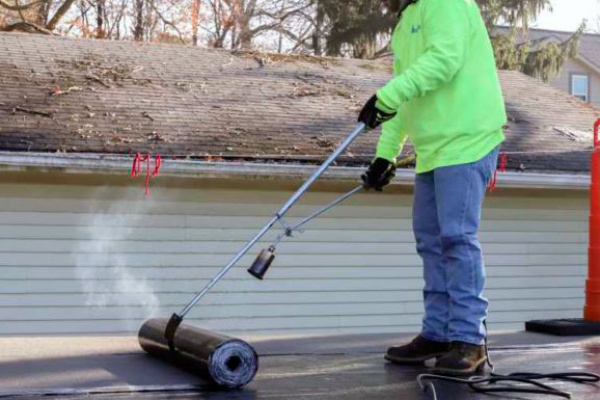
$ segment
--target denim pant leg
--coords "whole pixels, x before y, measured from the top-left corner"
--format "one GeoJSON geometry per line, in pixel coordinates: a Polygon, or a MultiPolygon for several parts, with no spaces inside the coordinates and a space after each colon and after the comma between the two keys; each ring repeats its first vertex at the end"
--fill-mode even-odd
{"type": "Polygon", "coordinates": [[[487,315],[488,302],[483,296],[485,274],[482,251],[477,235],[480,223],[482,206],[488,184],[495,169],[498,155],[498,148],[482,159],[474,163],[441,168],[434,170],[434,176],[438,215],[440,226],[440,235],[447,288],[450,299],[448,326],[448,341],[460,341],[475,344],[482,344],[485,337],[483,322],[487,315]]]}
{"type": "Polygon", "coordinates": [[[447,333],[449,306],[449,297],[446,285],[446,280],[442,263],[442,253],[440,235],[440,228],[438,220],[435,189],[433,172],[416,175],[413,205],[413,230],[417,245],[417,251],[423,261],[425,286],[423,292],[425,308],[425,313],[421,335],[427,339],[442,342],[448,342],[447,333]]]}

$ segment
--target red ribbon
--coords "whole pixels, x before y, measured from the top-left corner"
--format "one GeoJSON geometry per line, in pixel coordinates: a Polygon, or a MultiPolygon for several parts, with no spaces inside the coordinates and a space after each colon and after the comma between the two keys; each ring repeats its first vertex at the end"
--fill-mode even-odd
{"type": "Polygon", "coordinates": [[[506,172],[507,165],[508,161],[508,155],[504,153],[500,155],[499,165],[497,169],[495,170],[492,178],[490,181],[489,188],[490,192],[495,190],[497,183],[497,174],[498,170],[501,172],[506,172]]]}
{"type": "Polygon", "coordinates": [[[159,173],[162,162],[161,156],[157,153],[154,158],[154,168],[155,169],[151,170],[151,156],[149,152],[143,157],[139,151],[134,158],[131,173],[131,177],[135,178],[139,176],[141,171],[141,163],[145,161],[146,163],[145,190],[145,194],[148,198],[150,195],[150,179],[160,174],[159,173]]]}

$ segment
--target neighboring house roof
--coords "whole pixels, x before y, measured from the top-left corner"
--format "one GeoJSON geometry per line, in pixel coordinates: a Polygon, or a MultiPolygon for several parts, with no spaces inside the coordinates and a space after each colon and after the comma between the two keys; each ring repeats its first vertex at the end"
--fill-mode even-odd
{"type": "MultiPolygon", "coordinates": [[[[363,102],[391,77],[389,61],[369,61],[242,53],[168,45],[69,39],[39,35],[2,33],[0,41],[0,151],[119,154],[150,151],[177,158],[195,158],[214,161],[242,160],[272,163],[298,163],[323,160],[355,125],[356,114],[363,102]]],[[[520,73],[500,71],[509,119],[506,129],[507,141],[502,150],[509,155],[508,168],[532,171],[581,173],[589,171],[589,152],[591,148],[591,126],[600,113],[597,109],[520,73]]],[[[373,156],[379,133],[371,132],[358,139],[341,161],[345,165],[366,164],[373,156]]]]}
{"type": "MultiPolygon", "coordinates": [[[[600,74],[600,34],[585,33],[581,35],[578,54],[579,58],[600,74]]],[[[566,41],[573,36],[574,32],[569,32],[538,29],[529,29],[528,34],[530,40],[540,42],[553,41],[559,43],[566,41]]],[[[507,32],[509,28],[501,27],[497,29],[503,32],[507,32]]]]}
{"type": "MultiPolygon", "coordinates": [[[[595,34],[585,33],[581,36],[579,48],[579,55],[586,61],[591,64],[600,72],[600,34],[595,34]]],[[[539,40],[548,37],[553,37],[562,42],[569,38],[574,34],[571,32],[565,32],[537,29],[530,29],[530,37],[535,40],[539,40]]]]}

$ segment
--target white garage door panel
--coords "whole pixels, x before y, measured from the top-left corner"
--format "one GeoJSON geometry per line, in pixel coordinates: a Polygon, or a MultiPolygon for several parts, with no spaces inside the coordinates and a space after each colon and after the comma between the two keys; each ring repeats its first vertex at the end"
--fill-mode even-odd
{"type": "MultiPolygon", "coordinates": [[[[409,290],[422,287],[421,279],[417,278],[383,279],[293,279],[267,280],[259,282],[250,277],[243,280],[224,279],[215,291],[220,293],[241,292],[257,292],[334,291],[389,290],[409,290]]],[[[156,291],[177,292],[189,292],[197,291],[206,285],[209,280],[146,280],[132,279],[128,278],[120,281],[112,280],[95,280],[93,284],[97,292],[119,293],[119,289],[123,288],[138,293],[147,291],[147,286],[152,288],[156,291]]],[[[585,277],[501,277],[488,280],[487,285],[488,289],[545,288],[551,288],[557,290],[563,288],[584,287],[585,277]]],[[[0,281],[0,293],[81,293],[86,287],[78,280],[37,280],[29,279],[24,280],[0,281]]]]}
{"type": "MultiPolygon", "coordinates": [[[[231,255],[219,254],[215,255],[211,254],[121,254],[117,256],[109,254],[101,254],[93,258],[86,254],[48,253],[4,253],[0,259],[0,266],[38,266],[59,267],[67,265],[75,265],[108,267],[117,262],[133,267],[192,267],[200,265],[207,267],[217,267],[224,266],[231,259],[231,255]]],[[[322,255],[310,255],[298,254],[288,256],[282,255],[277,258],[277,266],[286,267],[319,266],[325,264],[331,267],[360,267],[365,266],[399,267],[417,266],[421,263],[417,254],[382,255],[360,254],[333,254],[324,259],[322,255]]],[[[498,266],[573,265],[585,264],[587,260],[587,254],[543,254],[509,255],[487,255],[485,261],[487,266],[498,266]]],[[[251,265],[255,257],[247,255],[240,260],[240,265],[251,265]]]]}
{"type": "MultiPolygon", "coordinates": [[[[256,317],[275,318],[322,316],[339,316],[374,315],[402,316],[408,314],[420,314],[424,311],[422,301],[411,301],[371,303],[355,302],[349,298],[350,302],[322,304],[264,304],[260,306],[243,304],[211,305],[198,305],[187,317],[193,319],[214,319],[221,318],[226,311],[228,318],[252,318],[256,317]]],[[[83,305],[75,307],[3,307],[0,311],[0,319],[5,322],[14,321],[36,321],[49,319],[56,320],[76,320],[95,319],[99,320],[114,319],[141,319],[156,315],[168,315],[173,311],[169,308],[160,308],[152,309],[140,306],[135,307],[121,306],[99,307],[87,307],[83,305]]],[[[547,299],[541,306],[537,300],[508,300],[494,302],[492,312],[500,312],[557,311],[578,309],[583,306],[581,299],[547,299]]]]}
{"type": "MultiPolygon", "coordinates": [[[[135,201],[119,201],[119,207],[115,207],[115,201],[94,199],[93,209],[98,212],[114,212],[116,208],[121,211],[132,213],[149,211],[154,214],[179,215],[194,215],[209,216],[214,215],[268,217],[280,208],[280,204],[274,202],[275,197],[269,196],[267,204],[264,198],[258,199],[252,193],[243,197],[246,202],[230,202],[223,204],[214,196],[199,196],[195,199],[187,201],[161,201],[142,207],[135,201]]],[[[490,206],[483,211],[485,220],[505,220],[509,218],[515,220],[540,220],[587,221],[586,200],[571,200],[572,205],[578,207],[573,209],[564,209],[565,204],[551,199],[543,199],[541,206],[548,207],[553,203],[560,212],[552,208],[539,208],[528,199],[515,197],[515,204],[523,208],[515,208],[496,199],[488,199],[486,204],[490,206]]],[[[90,205],[77,199],[64,199],[48,203],[45,199],[25,198],[21,197],[13,198],[4,197],[2,201],[5,210],[16,212],[42,211],[53,213],[65,213],[84,214],[90,212],[90,205]]],[[[387,204],[372,208],[369,212],[371,218],[411,218],[411,207],[406,204],[391,206],[387,204]]],[[[312,193],[310,201],[311,205],[299,204],[290,211],[290,216],[304,216],[333,199],[336,195],[312,193]],[[322,198],[322,202],[316,201],[322,198]]],[[[355,217],[362,214],[364,209],[362,205],[355,205],[355,200],[349,199],[344,206],[328,210],[327,217],[355,217]]],[[[223,197],[236,196],[236,192],[222,190],[223,197]]],[[[371,200],[379,202],[379,198],[370,197],[371,200]]],[[[276,196],[283,202],[285,197],[276,196]]],[[[51,197],[58,193],[50,193],[51,197]]]]}
{"type": "MultiPolygon", "coordinates": [[[[89,226],[94,223],[98,229],[107,228],[115,226],[134,227],[156,227],[171,228],[186,227],[190,228],[229,229],[259,229],[268,221],[268,217],[253,217],[241,216],[232,217],[225,214],[214,216],[149,215],[141,217],[135,214],[124,214],[119,218],[103,218],[93,214],[83,214],[36,212],[0,212],[0,224],[6,225],[63,226],[89,226]]],[[[348,229],[395,230],[410,230],[412,226],[411,218],[375,217],[364,218],[348,217],[336,218],[325,216],[310,222],[310,227],[314,229],[335,230],[348,229]]],[[[530,232],[552,230],[556,232],[585,232],[587,222],[582,220],[578,221],[542,220],[520,220],[521,224],[515,225],[512,221],[500,220],[483,220],[481,230],[492,232],[511,230],[530,232]]],[[[300,218],[285,218],[291,224],[299,222],[300,218]]]]}
{"type": "MultiPolygon", "coordinates": [[[[185,322],[207,329],[237,334],[253,335],[260,334],[311,334],[328,333],[332,334],[366,332],[399,332],[416,331],[421,321],[421,316],[416,314],[398,316],[358,316],[350,317],[342,316],[333,318],[329,316],[324,317],[272,318],[236,318],[223,320],[191,319],[185,322]]],[[[14,321],[5,325],[5,334],[38,334],[40,322],[45,322],[45,333],[118,333],[136,331],[145,319],[126,319],[124,320],[42,321],[14,321]]],[[[533,319],[567,318],[579,310],[562,310],[560,311],[535,311],[523,313],[510,312],[506,313],[498,312],[490,315],[490,324],[492,329],[502,329],[508,326],[522,330],[523,321],[533,319]]]]}
{"type": "MultiPolygon", "coordinates": [[[[211,292],[202,301],[199,306],[243,304],[251,305],[272,304],[318,304],[358,302],[359,303],[421,301],[423,292],[416,290],[365,291],[313,292],[294,292],[292,297],[289,293],[279,292],[235,293],[223,293],[211,292]]],[[[525,289],[486,289],[486,296],[494,302],[494,308],[501,302],[514,302],[518,303],[531,299],[536,301],[531,304],[537,304],[541,307],[545,307],[549,300],[555,301],[572,300],[583,302],[583,288],[563,288],[559,291],[554,291],[549,299],[549,290],[545,288],[538,289],[532,288],[525,289]]],[[[31,294],[0,294],[0,307],[75,307],[87,304],[94,297],[84,293],[63,293],[53,294],[33,293],[31,294]]],[[[193,293],[171,293],[162,292],[155,293],[162,307],[177,308],[182,306],[189,300],[193,293]]],[[[140,298],[138,294],[122,293],[111,293],[105,299],[106,306],[140,306],[140,298]]]]}
{"type": "MultiPolygon", "coordinates": [[[[107,252],[122,254],[132,253],[151,254],[222,254],[231,256],[241,249],[246,244],[242,241],[167,241],[157,240],[153,241],[129,240],[64,240],[42,239],[35,240],[19,239],[0,239],[0,253],[103,253],[107,252]]],[[[278,255],[321,254],[338,254],[409,255],[414,255],[416,246],[412,242],[391,242],[387,243],[359,242],[352,243],[344,242],[307,242],[290,241],[279,244],[277,251],[278,255]]],[[[554,244],[540,243],[484,243],[485,255],[501,255],[510,254],[514,255],[531,254],[562,254],[579,255],[586,252],[587,243],[558,243],[554,244]]],[[[257,254],[262,247],[258,245],[251,250],[250,254],[257,254]]]]}
{"type": "MultiPolygon", "coordinates": [[[[127,239],[142,241],[247,241],[256,234],[256,230],[248,229],[203,229],[181,228],[147,228],[128,228],[127,239]]],[[[379,243],[413,243],[414,239],[412,232],[393,230],[386,231],[378,230],[360,230],[360,237],[355,230],[338,231],[324,230],[317,230],[310,226],[304,233],[295,235],[294,242],[314,242],[379,243]]],[[[567,244],[572,243],[587,244],[587,232],[519,232],[515,231],[495,232],[481,231],[480,240],[484,243],[516,243],[567,244]]],[[[90,237],[90,230],[86,227],[54,226],[36,226],[33,230],[31,226],[13,225],[2,225],[5,229],[0,232],[0,238],[9,239],[48,239],[81,240],[88,241],[90,237]]],[[[101,240],[114,240],[114,235],[108,230],[93,231],[94,239],[101,240]]],[[[275,238],[277,231],[266,234],[263,244],[275,238]]]]}
{"type": "MultiPolygon", "coordinates": [[[[135,332],[150,314],[168,316],[182,307],[262,226],[290,193],[216,189],[180,190],[155,187],[152,202],[143,201],[138,189],[111,188],[100,190],[75,185],[0,185],[0,307],[0,334],[135,332]]],[[[307,231],[280,245],[275,263],[265,281],[257,281],[244,272],[259,250],[277,235],[271,232],[192,312],[189,322],[235,334],[323,334],[418,331],[422,310],[422,273],[411,230],[411,196],[369,193],[357,196],[306,226],[307,231]]],[[[579,317],[582,311],[587,258],[587,200],[585,196],[535,197],[519,196],[492,196],[487,200],[480,238],[485,249],[488,278],[486,296],[491,300],[490,323],[496,329],[522,328],[523,321],[534,318],[579,317]]],[[[292,213],[289,223],[335,197],[338,193],[310,193],[292,213]]]]}
{"type": "MultiPolygon", "coordinates": [[[[408,267],[348,267],[340,266],[336,267],[322,266],[286,267],[274,265],[268,274],[268,279],[314,279],[321,278],[325,279],[420,278],[423,273],[420,266],[408,267]]],[[[119,271],[111,267],[0,267],[0,275],[3,280],[47,279],[52,280],[60,279],[71,280],[86,277],[92,277],[99,280],[114,280],[119,271]]],[[[541,275],[548,277],[580,277],[586,275],[588,268],[584,265],[563,265],[546,267],[534,266],[487,266],[487,277],[537,277],[541,275]]],[[[128,268],[133,279],[138,276],[148,281],[168,279],[184,280],[191,279],[211,279],[221,268],[195,267],[171,267],[167,268],[153,267],[151,268],[128,268]]],[[[248,276],[245,268],[234,268],[228,275],[227,279],[244,279],[248,276]]]]}

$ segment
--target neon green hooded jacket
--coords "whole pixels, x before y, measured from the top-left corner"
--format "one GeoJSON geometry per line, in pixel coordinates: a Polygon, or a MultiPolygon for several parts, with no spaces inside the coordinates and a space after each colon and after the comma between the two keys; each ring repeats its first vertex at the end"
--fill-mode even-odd
{"type": "Polygon", "coordinates": [[[405,140],[409,138],[415,149],[417,160],[416,173],[424,173],[440,167],[464,164],[480,160],[504,140],[503,127],[506,122],[506,114],[491,44],[485,25],[474,0],[420,0],[405,9],[393,34],[392,47],[394,54],[394,78],[377,92],[380,106],[384,109],[399,111],[397,116],[384,124],[376,153],[377,157],[393,161],[400,153],[405,140]]]}

